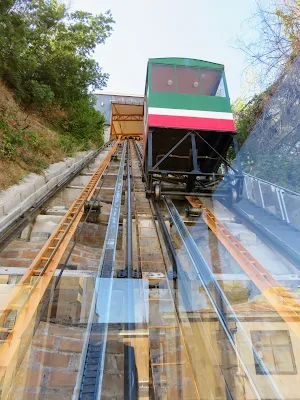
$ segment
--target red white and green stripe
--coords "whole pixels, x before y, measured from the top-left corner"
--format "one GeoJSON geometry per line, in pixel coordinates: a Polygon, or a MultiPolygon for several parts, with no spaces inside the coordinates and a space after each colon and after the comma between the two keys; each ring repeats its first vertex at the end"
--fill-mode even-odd
{"type": "Polygon", "coordinates": [[[173,109],[149,107],[148,110],[148,127],[159,127],[185,129],[206,130],[235,132],[236,130],[232,113],[228,112],[204,111],[195,110],[173,109]]]}

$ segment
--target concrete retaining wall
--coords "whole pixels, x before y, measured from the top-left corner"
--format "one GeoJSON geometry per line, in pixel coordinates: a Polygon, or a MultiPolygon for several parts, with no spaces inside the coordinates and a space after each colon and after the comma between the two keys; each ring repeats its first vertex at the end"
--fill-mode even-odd
{"type": "Polygon", "coordinates": [[[5,191],[0,193],[0,232],[8,226],[13,220],[33,206],[50,190],[61,183],[66,177],[81,165],[96,152],[94,151],[89,151],[87,152],[80,152],[73,158],[67,158],[65,161],[53,164],[41,175],[31,174],[24,178],[20,184],[11,186],[10,188],[5,191]]]}

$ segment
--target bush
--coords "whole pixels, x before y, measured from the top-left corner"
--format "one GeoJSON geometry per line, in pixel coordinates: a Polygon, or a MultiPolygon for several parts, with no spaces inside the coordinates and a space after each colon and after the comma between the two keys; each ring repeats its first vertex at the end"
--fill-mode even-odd
{"type": "Polygon", "coordinates": [[[103,143],[103,135],[105,118],[102,114],[94,109],[93,104],[93,100],[91,97],[87,97],[79,101],[73,103],[69,112],[69,117],[66,123],[65,127],[68,132],[72,134],[73,140],[79,145],[81,150],[86,150],[93,146],[100,147],[103,143]]]}
{"type": "Polygon", "coordinates": [[[112,32],[113,19],[109,11],[104,14],[94,15],[82,11],[68,12],[65,4],[58,0],[46,0],[32,1],[16,0],[12,2],[5,0],[0,15],[0,77],[17,91],[22,101],[27,105],[32,105],[40,109],[47,107],[53,102],[69,109],[71,103],[85,97],[90,90],[99,89],[106,85],[108,75],[102,72],[100,65],[91,57],[97,45],[105,42],[112,32]]]}
{"type": "Polygon", "coordinates": [[[109,75],[104,73],[96,60],[92,57],[97,45],[105,43],[112,31],[113,20],[110,11],[96,15],[82,11],[68,12],[65,3],[58,0],[40,0],[36,1],[18,0],[0,0],[0,79],[15,91],[17,97],[28,110],[38,110],[53,132],[47,138],[48,133],[27,131],[30,125],[21,127],[13,121],[0,121],[0,154],[1,162],[7,161],[20,165],[23,171],[36,171],[61,156],[103,145],[104,117],[94,109],[90,91],[104,88],[109,75]]]}
{"type": "Polygon", "coordinates": [[[22,94],[22,99],[24,103],[33,105],[36,108],[40,110],[47,107],[51,104],[54,97],[54,94],[49,86],[45,84],[39,82],[35,80],[30,80],[25,82],[23,87],[22,94]]]}

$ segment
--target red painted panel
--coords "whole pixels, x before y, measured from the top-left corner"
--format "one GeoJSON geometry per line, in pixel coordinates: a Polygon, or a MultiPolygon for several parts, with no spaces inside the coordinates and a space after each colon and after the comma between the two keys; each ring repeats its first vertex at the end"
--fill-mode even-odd
{"type": "Polygon", "coordinates": [[[170,128],[193,129],[206,130],[221,131],[236,132],[235,124],[233,120],[216,119],[208,118],[188,117],[178,116],[156,115],[148,115],[148,123],[149,127],[161,127],[170,128]]]}

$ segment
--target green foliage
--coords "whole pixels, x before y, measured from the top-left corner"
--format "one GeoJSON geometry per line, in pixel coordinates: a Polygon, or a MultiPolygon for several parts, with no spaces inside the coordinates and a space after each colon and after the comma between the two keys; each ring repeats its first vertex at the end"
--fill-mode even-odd
{"type": "MultiPolygon", "coordinates": [[[[259,95],[255,95],[250,102],[247,103],[241,99],[237,99],[235,103],[232,106],[237,131],[237,135],[238,147],[241,148],[245,142],[249,135],[252,129],[263,112],[266,103],[267,95],[267,91],[259,95]]],[[[230,161],[234,160],[235,156],[235,152],[233,147],[230,147],[229,151],[227,156],[230,161]]],[[[253,160],[250,154],[247,158],[249,165],[253,165],[253,160]]]]}
{"type": "Polygon", "coordinates": [[[0,158],[6,159],[14,161],[19,157],[26,158],[27,154],[37,150],[43,154],[43,142],[38,136],[35,132],[26,130],[21,130],[15,127],[15,121],[10,121],[10,125],[6,122],[0,119],[0,158]]]}
{"type": "MultiPolygon", "coordinates": [[[[255,125],[262,116],[267,106],[268,101],[280,83],[278,82],[259,95],[254,96],[252,100],[246,104],[239,100],[233,105],[233,109],[236,121],[237,135],[239,146],[242,150],[240,154],[242,167],[244,171],[265,180],[292,190],[300,191],[299,158],[298,150],[297,146],[291,144],[287,138],[274,150],[271,145],[275,140],[275,133],[272,141],[267,145],[261,145],[260,140],[264,134],[263,129],[257,131],[255,137],[253,129],[255,125]]],[[[236,157],[233,148],[229,149],[229,157],[231,161],[236,157]]],[[[281,113],[280,118],[284,118],[284,109],[280,109],[281,113]]]]}
{"type": "Polygon", "coordinates": [[[289,61],[287,59],[287,66],[290,65],[298,54],[300,49],[300,0],[284,0],[281,4],[276,7],[275,13],[283,25],[284,29],[284,33],[289,40],[291,48],[289,61]]]}
{"type": "MultiPolygon", "coordinates": [[[[300,192],[299,157],[300,152],[298,112],[298,99],[297,78],[299,68],[294,69],[288,85],[289,69],[293,64],[300,51],[300,0],[272,0],[268,2],[257,2],[257,9],[254,16],[256,36],[254,40],[249,42],[239,41],[240,47],[251,60],[251,65],[259,69],[262,87],[269,86],[267,90],[256,96],[247,105],[238,100],[233,106],[236,122],[239,147],[244,146],[240,154],[244,171],[271,182],[300,192]],[[267,104],[275,92],[275,97],[268,107],[267,104]],[[260,120],[257,126],[253,129],[258,120],[260,120]],[[247,143],[243,146],[247,138],[247,143]]],[[[235,156],[233,149],[229,149],[229,157],[233,160],[235,156]]]]}
{"type": "Polygon", "coordinates": [[[283,147],[275,152],[263,154],[260,154],[258,158],[253,154],[254,161],[250,168],[245,168],[245,170],[251,174],[267,181],[294,191],[300,192],[299,160],[299,156],[297,154],[289,153],[283,147]]]}
{"type": "Polygon", "coordinates": [[[60,136],[60,144],[63,149],[68,155],[72,155],[74,151],[82,151],[87,150],[93,147],[100,147],[103,143],[103,134],[105,118],[102,114],[94,109],[94,102],[92,97],[87,97],[73,103],[68,113],[67,117],[63,120],[52,120],[52,124],[56,126],[60,126],[62,132],[60,136]]]}
{"type": "Polygon", "coordinates": [[[93,108],[93,102],[91,102],[89,98],[87,98],[74,102],[70,111],[68,120],[67,121],[67,131],[70,132],[82,150],[86,150],[92,146],[93,144],[99,147],[103,144],[103,127],[105,120],[104,116],[93,108]]]}
{"type": "Polygon", "coordinates": [[[262,114],[266,103],[266,96],[264,92],[259,95],[255,95],[250,102],[246,103],[239,99],[233,104],[233,112],[235,117],[237,132],[237,136],[239,147],[243,145],[249,134],[259,118],[262,114]]]}
{"type": "MultiPolygon", "coordinates": [[[[7,13],[0,16],[0,35],[3,39],[0,43],[0,69],[5,80],[16,89],[22,99],[29,86],[32,92],[40,92],[36,87],[37,83],[48,86],[55,96],[55,102],[68,107],[70,103],[86,95],[89,89],[101,88],[105,85],[108,75],[103,74],[99,65],[91,56],[98,44],[103,43],[111,35],[113,21],[110,12],[94,16],[89,13],[79,11],[68,13],[64,4],[57,1],[35,0],[27,1],[17,0],[7,13]],[[24,10],[24,3],[28,4],[24,10]],[[5,36],[9,40],[4,40],[5,36]]],[[[35,96],[25,100],[31,100],[32,104],[39,105],[40,93],[35,96]]]]}
{"type": "Polygon", "coordinates": [[[26,104],[33,104],[39,109],[43,109],[51,104],[54,97],[54,94],[49,86],[41,83],[35,80],[30,80],[25,82],[23,88],[22,93],[20,93],[21,100],[26,104]]]}
{"type": "Polygon", "coordinates": [[[98,44],[104,43],[111,34],[113,21],[110,11],[104,14],[94,15],[82,11],[68,12],[66,5],[58,0],[1,0],[0,7],[0,76],[9,86],[15,90],[17,97],[24,106],[41,110],[58,107],[66,111],[69,121],[57,121],[57,124],[70,139],[62,140],[62,145],[71,148],[75,148],[71,144],[72,140],[80,147],[87,148],[92,145],[96,145],[101,141],[104,119],[93,109],[93,105],[90,99],[89,91],[100,89],[106,85],[108,75],[102,72],[100,65],[92,58],[93,52],[98,44]]]}

